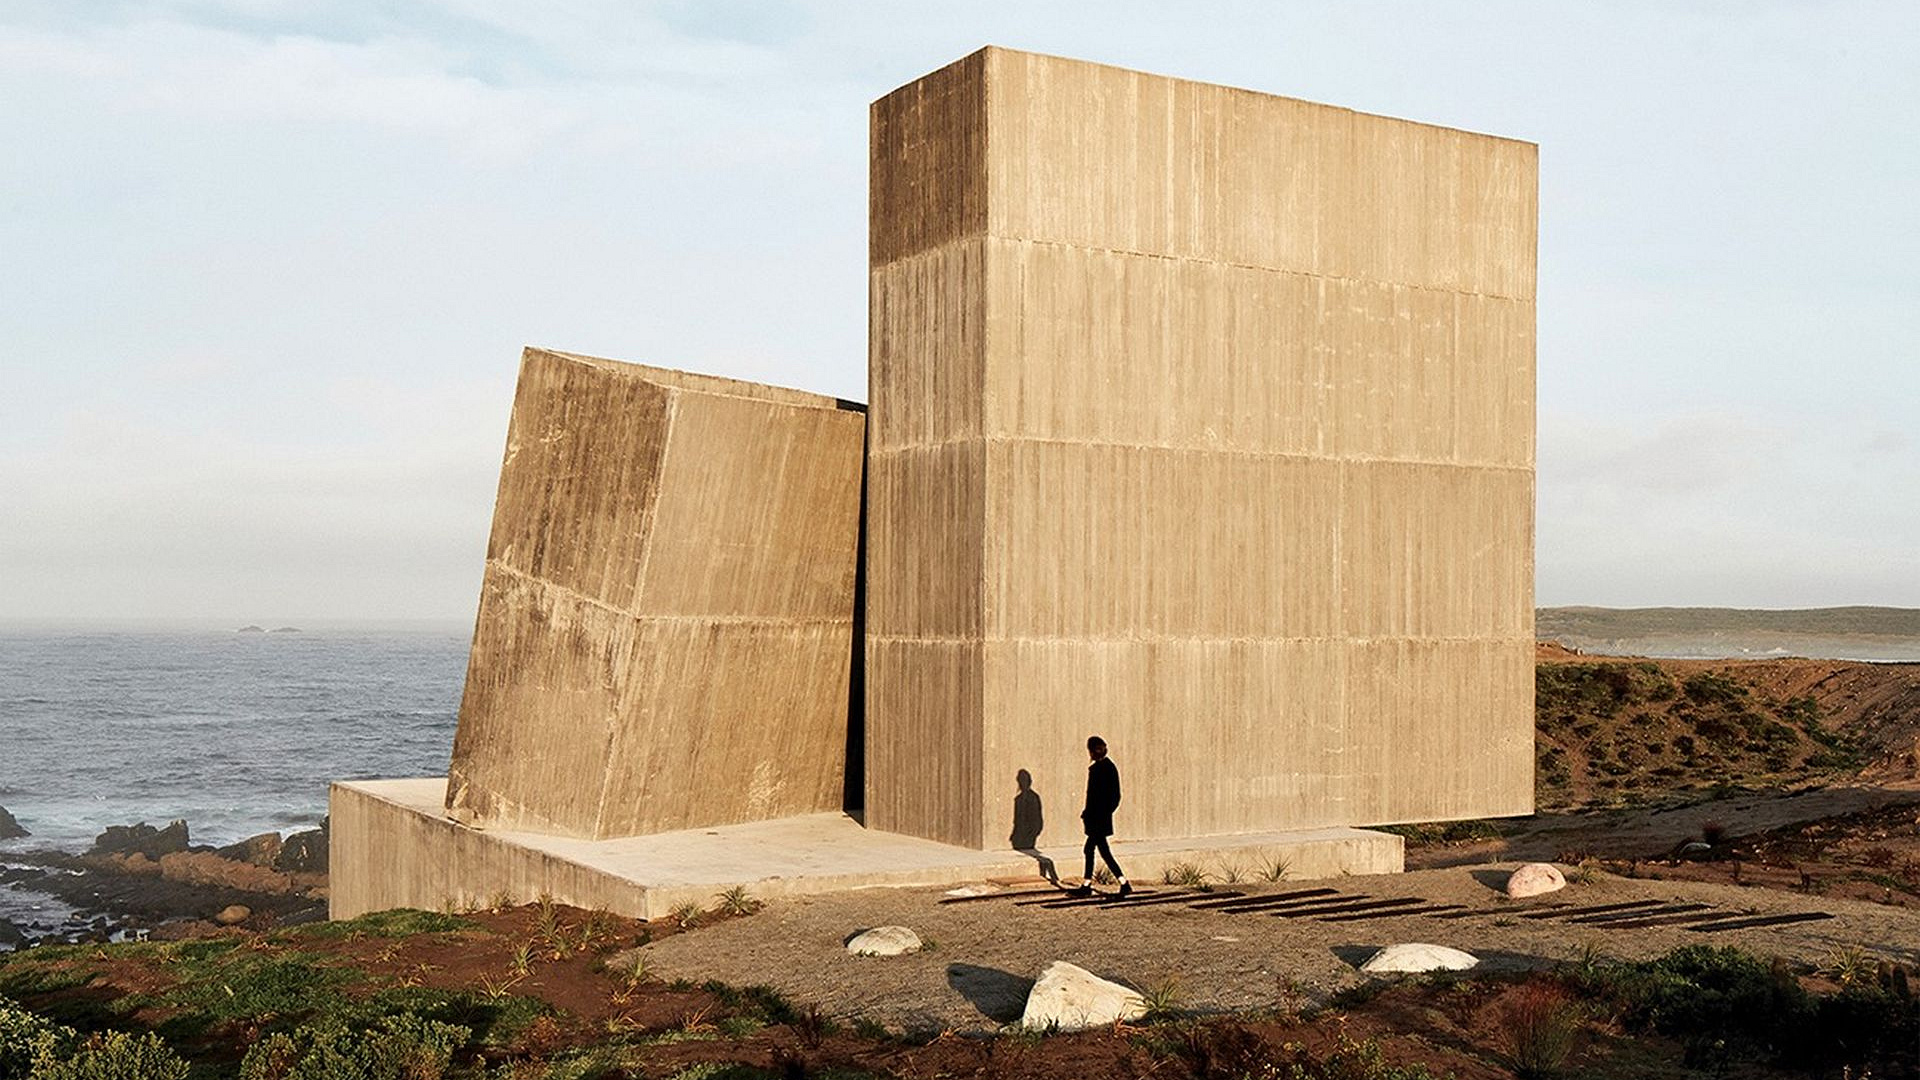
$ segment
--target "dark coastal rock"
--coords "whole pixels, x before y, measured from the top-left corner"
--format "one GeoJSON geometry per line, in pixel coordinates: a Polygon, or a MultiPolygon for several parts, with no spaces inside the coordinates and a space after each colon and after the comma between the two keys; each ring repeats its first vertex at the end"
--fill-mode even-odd
{"type": "Polygon", "coordinates": [[[131,826],[111,826],[96,839],[88,854],[93,856],[137,853],[156,859],[166,854],[188,850],[189,844],[189,831],[186,821],[176,820],[160,830],[142,822],[131,826]]]}
{"type": "Polygon", "coordinates": [[[273,869],[284,847],[281,835],[275,831],[257,835],[232,845],[215,849],[214,854],[227,859],[273,869]]]}
{"type": "Polygon", "coordinates": [[[328,873],[329,835],[329,821],[324,818],[319,828],[289,835],[286,839],[272,864],[272,868],[283,873],[328,873]]]}
{"type": "Polygon", "coordinates": [[[19,926],[6,919],[0,919],[0,949],[15,949],[24,948],[28,941],[27,935],[19,926]]]}
{"type": "Polygon", "coordinates": [[[4,807],[0,805],[0,840],[23,838],[32,834],[20,825],[11,813],[4,807]]]}

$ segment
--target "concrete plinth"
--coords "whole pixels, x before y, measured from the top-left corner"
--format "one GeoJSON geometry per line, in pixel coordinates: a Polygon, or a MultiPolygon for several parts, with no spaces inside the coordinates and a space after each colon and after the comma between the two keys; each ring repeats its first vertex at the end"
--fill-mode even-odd
{"type": "MultiPolygon", "coordinates": [[[[1035,874],[1037,859],[1015,851],[982,851],[866,829],[845,815],[829,813],[601,841],[463,827],[445,817],[445,778],[336,782],[331,792],[331,917],[338,919],[396,907],[431,909],[476,907],[505,898],[524,903],[546,894],[559,902],[641,918],[657,918],[686,902],[710,906],[716,894],[737,885],[759,899],[837,892],[879,886],[936,885],[1035,874]]],[[[1115,854],[1134,881],[1156,881],[1165,867],[1186,861],[1216,875],[1227,865],[1251,874],[1273,860],[1286,860],[1289,879],[1400,872],[1404,846],[1399,836],[1349,828],[1322,829],[1114,843],[1115,854]]],[[[1079,873],[1078,840],[1039,849],[1057,861],[1063,876],[1079,873]]]]}

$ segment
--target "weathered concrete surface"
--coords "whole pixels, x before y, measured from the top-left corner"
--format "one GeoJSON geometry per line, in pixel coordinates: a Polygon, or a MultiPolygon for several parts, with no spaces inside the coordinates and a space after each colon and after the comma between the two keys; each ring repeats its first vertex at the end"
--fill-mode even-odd
{"type": "Polygon", "coordinates": [[[864,427],[859,408],[815,394],[530,348],[524,355],[502,469],[474,639],[451,766],[447,808],[480,824],[597,839],[838,809],[842,805],[864,427]]]}
{"type": "Polygon", "coordinates": [[[1150,837],[1528,813],[1532,805],[1532,550],[1536,148],[1529,144],[1226,88],[990,48],[888,95],[872,109],[866,813],[869,825],[979,848],[1005,842],[1020,769],[1053,814],[1044,842],[1074,839],[1088,734],[1104,734],[1124,775],[1121,836],[1150,837]]]}
{"type": "MultiPolygon", "coordinates": [[[[503,898],[522,903],[546,894],[561,902],[643,918],[661,917],[683,902],[712,906],[716,894],[738,885],[759,899],[827,893],[879,886],[936,885],[1035,875],[1037,859],[1009,851],[986,852],[863,828],[846,815],[834,813],[597,841],[520,832],[475,830],[447,819],[443,810],[447,781],[437,778],[341,782],[333,784],[330,913],[336,919],[397,907],[479,907],[503,898]]],[[[1275,859],[1287,863],[1289,879],[1396,873],[1403,869],[1403,841],[1391,834],[1336,828],[1296,832],[1115,843],[1115,853],[1134,881],[1150,882],[1175,863],[1189,863],[1213,872],[1230,865],[1251,873],[1275,859]]],[[[1078,873],[1078,844],[1066,844],[1046,850],[1066,873],[1078,873]]]]}

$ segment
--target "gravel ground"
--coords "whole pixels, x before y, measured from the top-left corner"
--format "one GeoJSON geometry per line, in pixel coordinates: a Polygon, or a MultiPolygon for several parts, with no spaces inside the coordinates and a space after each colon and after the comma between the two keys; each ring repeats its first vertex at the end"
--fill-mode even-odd
{"type": "Polygon", "coordinates": [[[1312,882],[1219,886],[1252,894],[1319,886],[1384,898],[1412,896],[1466,906],[1481,914],[1457,920],[1415,915],[1342,922],[1189,909],[1186,905],[1047,909],[1006,898],[943,905],[941,889],[881,889],[772,902],[759,913],[663,939],[636,951],[658,978],[770,985],[795,1002],[816,1005],[841,1018],[864,1017],[907,1032],[988,1030],[1017,1018],[1031,981],[1047,963],[1062,959],[1143,989],[1175,982],[1183,1007],[1203,1011],[1231,1011],[1317,1002],[1364,979],[1355,967],[1381,945],[1417,940],[1464,949],[1481,958],[1483,969],[1506,970],[1550,964],[1590,947],[1624,958],[1649,957],[1692,942],[1728,945],[1813,963],[1849,945],[1907,963],[1920,962],[1920,913],[1875,904],[1765,889],[1703,883],[1635,880],[1600,874],[1548,897],[1512,902],[1499,892],[1511,863],[1312,882]],[[1826,911],[1838,917],[1818,922],[1704,934],[1676,926],[1623,929],[1519,918],[1520,913],[1549,905],[1586,906],[1645,899],[1711,904],[1732,914],[1826,911]],[[890,958],[850,956],[842,942],[863,928],[905,924],[931,944],[922,953],[890,958]]]}

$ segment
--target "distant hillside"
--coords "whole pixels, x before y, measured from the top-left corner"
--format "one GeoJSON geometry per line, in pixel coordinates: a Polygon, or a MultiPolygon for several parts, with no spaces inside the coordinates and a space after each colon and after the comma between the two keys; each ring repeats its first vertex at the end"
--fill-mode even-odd
{"type": "Polygon", "coordinates": [[[1588,607],[1541,608],[1536,611],[1536,636],[1541,640],[1553,640],[1590,653],[1705,658],[1780,655],[1871,660],[1920,660],[1920,609],[1856,606],[1812,609],[1774,610],[1711,608],[1645,608],[1623,609],[1588,607]]]}
{"type": "Polygon", "coordinates": [[[1920,777],[1920,666],[1798,659],[1728,661],[1615,659],[1578,656],[1542,645],[1536,668],[1536,794],[1542,808],[1557,809],[1659,799],[1723,785],[1778,789],[1850,781],[1909,784],[1920,777]]]}

